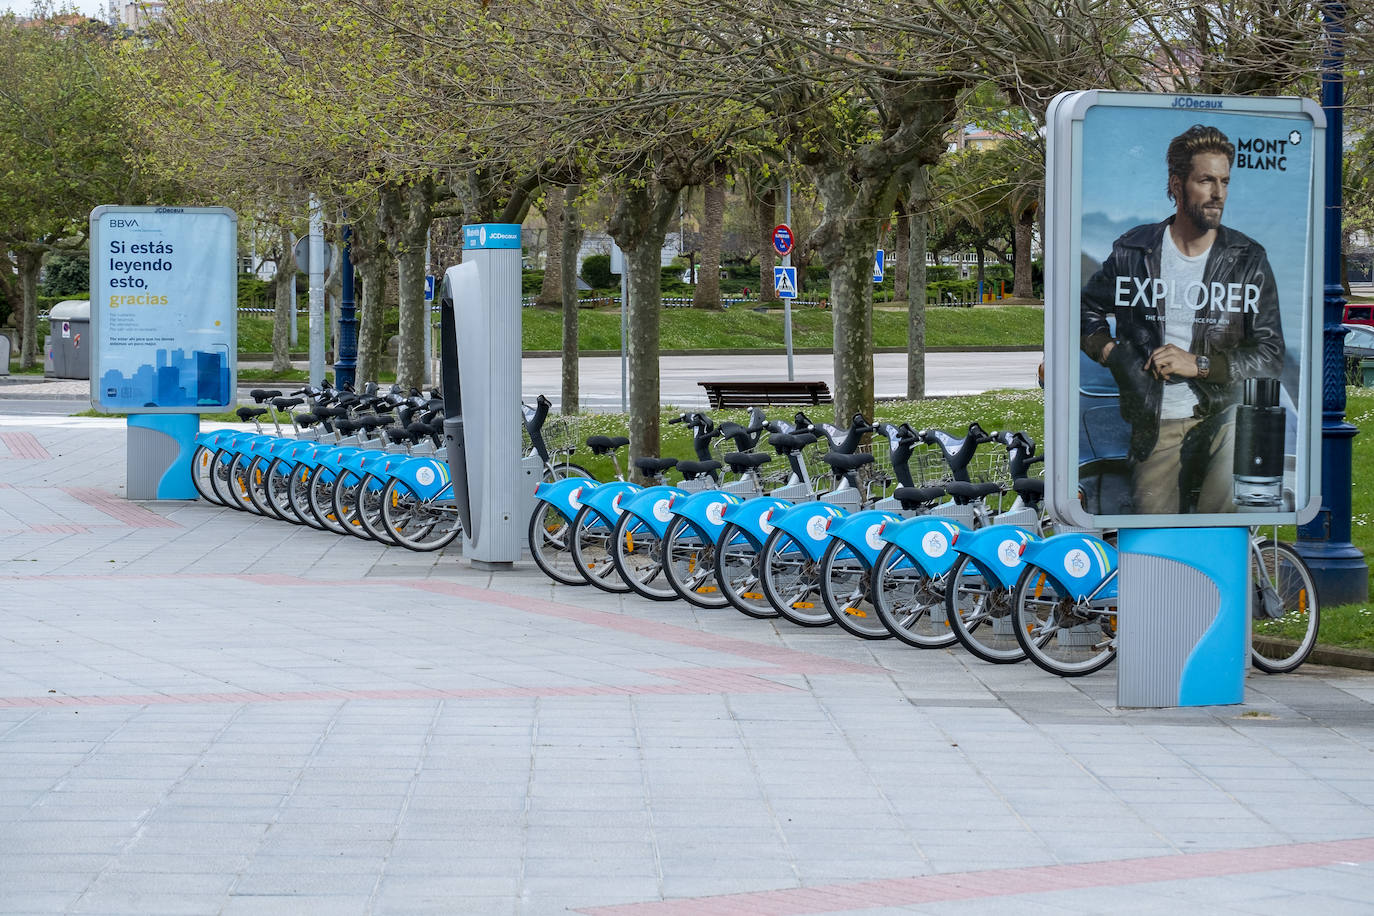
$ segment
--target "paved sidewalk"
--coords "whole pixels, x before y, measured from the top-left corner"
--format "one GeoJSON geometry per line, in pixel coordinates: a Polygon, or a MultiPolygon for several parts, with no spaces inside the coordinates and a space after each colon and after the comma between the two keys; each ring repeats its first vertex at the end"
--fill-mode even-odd
{"type": "Polygon", "coordinates": [[[0,913],[587,914],[626,916],[843,913],[1368,913],[1374,890],[1374,677],[1314,666],[1290,677],[1251,676],[1244,707],[1149,711],[1114,709],[1114,670],[1063,681],[1027,665],[987,666],[956,650],[923,652],[895,644],[553,585],[526,562],[507,574],[473,571],[456,552],[414,554],[196,503],[125,502],[124,427],[120,421],[0,417],[0,913]]]}

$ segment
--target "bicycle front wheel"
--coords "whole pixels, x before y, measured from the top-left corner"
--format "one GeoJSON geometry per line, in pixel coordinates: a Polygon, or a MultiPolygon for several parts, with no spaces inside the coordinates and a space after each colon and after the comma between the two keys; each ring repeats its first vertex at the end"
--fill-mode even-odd
{"type": "Polygon", "coordinates": [[[1266,538],[1251,550],[1253,619],[1251,658],[1253,665],[1263,672],[1272,674],[1292,672],[1303,663],[1316,645],[1320,621],[1320,614],[1313,577],[1305,562],[1291,545],[1266,538]]]}
{"type": "Polygon", "coordinates": [[[363,526],[360,516],[359,505],[361,494],[362,479],[353,471],[341,471],[333,489],[333,514],[340,523],[344,531],[364,540],[372,540],[371,534],[363,526]]]}
{"type": "Polygon", "coordinates": [[[193,453],[192,462],[192,473],[194,486],[203,499],[213,503],[223,505],[213,486],[213,478],[212,473],[217,453],[203,445],[197,445],[193,453]]]}
{"type": "Polygon", "coordinates": [[[357,520],[370,537],[379,543],[390,546],[397,545],[382,517],[383,494],[389,478],[385,479],[369,473],[363,479],[359,487],[357,520]]]}
{"type": "Polygon", "coordinates": [[[456,507],[426,500],[420,496],[403,480],[392,478],[382,493],[382,513],[383,523],[390,535],[401,546],[414,551],[425,552],[439,550],[453,541],[462,530],[456,507]]]}
{"type": "Polygon", "coordinates": [[[972,654],[985,661],[996,664],[1021,662],[1026,656],[1017,639],[1010,590],[1002,588],[987,579],[968,555],[962,555],[949,573],[946,591],[946,610],[951,628],[959,642],[972,654]]]}
{"type": "Polygon", "coordinates": [[[613,561],[620,576],[633,591],[645,598],[661,601],[675,599],[677,595],[664,575],[662,559],[662,540],[646,521],[624,511],[617,520],[613,533],[613,561]]]}
{"type": "Polygon", "coordinates": [[[324,528],[338,534],[344,534],[345,530],[334,510],[334,491],[345,471],[321,467],[316,469],[308,495],[308,500],[311,511],[324,528]]]}
{"type": "Polygon", "coordinates": [[[625,593],[631,590],[620,577],[613,560],[613,540],[612,525],[584,505],[574,517],[571,538],[572,552],[577,570],[585,581],[602,590],[613,593],[625,593]]]}
{"type": "Polygon", "coordinates": [[[290,480],[294,468],[288,465],[281,457],[277,457],[269,465],[265,482],[265,490],[268,502],[276,514],[292,524],[303,524],[290,499],[290,480]]]}
{"type": "Polygon", "coordinates": [[[310,504],[310,495],[316,470],[302,462],[294,468],[288,480],[288,500],[296,515],[307,525],[318,530],[324,530],[325,526],[315,516],[310,504]]]}
{"type": "Polygon", "coordinates": [[[1106,666],[1116,656],[1117,598],[1076,601],[1073,596],[1060,591],[1044,571],[1028,565],[1019,577],[1011,597],[1015,619],[1015,634],[1022,650],[1040,668],[1062,677],[1075,677],[1092,673],[1106,666]]]}
{"type": "Polygon", "coordinates": [[[873,573],[872,600],[879,619],[891,634],[905,644],[920,648],[942,648],[955,644],[956,638],[949,625],[945,601],[943,577],[932,578],[924,573],[897,544],[889,543],[880,551],[873,573]]]}
{"type": "Polygon", "coordinates": [[[726,523],[718,540],[715,555],[715,567],[717,583],[730,605],[747,616],[758,619],[768,619],[780,616],[768,601],[763,592],[759,570],[759,553],[740,528],[732,523],[726,523]]]}
{"type": "Polygon", "coordinates": [[[867,564],[849,545],[838,539],[832,539],[821,558],[819,572],[821,594],[825,608],[835,622],[852,635],[865,639],[881,640],[891,638],[891,634],[878,617],[871,599],[871,575],[867,564]]]}

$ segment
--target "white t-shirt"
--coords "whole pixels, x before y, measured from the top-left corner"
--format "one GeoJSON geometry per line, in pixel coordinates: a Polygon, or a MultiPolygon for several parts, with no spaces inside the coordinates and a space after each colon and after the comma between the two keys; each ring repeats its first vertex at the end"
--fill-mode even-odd
{"type": "MultiPolygon", "coordinates": [[[[1206,294],[1202,279],[1210,248],[1195,256],[1184,255],[1173,242],[1171,229],[1166,229],[1161,250],[1161,278],[1165,283],[1166,297],[1164,344],[1173,344],[1185,351],[1190,351],[1192,344],[1194,318],[1200,313],[1188,305],[1189,291],[1194,302],[1206,302],[1206,294]]],[[[1161,408],[1161,419],[1177,419],[1191,417],[1198,402],[1190,386],[1184,381],[1165,383],[1161,408]]]]}

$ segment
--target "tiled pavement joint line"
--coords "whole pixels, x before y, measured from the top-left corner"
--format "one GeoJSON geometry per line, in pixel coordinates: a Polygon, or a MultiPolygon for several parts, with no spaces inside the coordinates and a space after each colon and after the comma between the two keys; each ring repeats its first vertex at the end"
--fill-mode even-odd
{"type": "Polygon", "coordinates": [[[1355,839],[1073,864],[990,870],[854,883],[587,908],[576,910],[588,916],[736,916],[747,913],[756,916],[801,916],[882,906],[909,906],[947,901],[1003,898],[1021,895],[1250,874],[1374,861],[1374,838],[1355,839]]]}
{"type": "Polygon", "coordinates": [[[15,459],[40,460],[50,460],[53,456],[43,447],[32,433],[22,432],[0,433],[0,442],[4,443],[11,455],[6,456],[0,456],[15,459]]]}
{"type": "Polygon", "coordinates": [[[100,489],[84,487],[68,487],[61,489],[69,495],[99,511],[135,528],[181,528],[181,525],[156,513],[100,489]]]}

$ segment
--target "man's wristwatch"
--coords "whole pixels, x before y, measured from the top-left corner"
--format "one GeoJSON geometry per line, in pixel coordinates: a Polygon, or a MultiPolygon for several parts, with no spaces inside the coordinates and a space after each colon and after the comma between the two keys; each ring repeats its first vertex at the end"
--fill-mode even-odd
{"type": "Polygon", "coordinates": [[[1198,379],[1206,379],[1210,371],[1210,359],[1206,356],[1197,356],[1195,359],[1198,379]]]}

